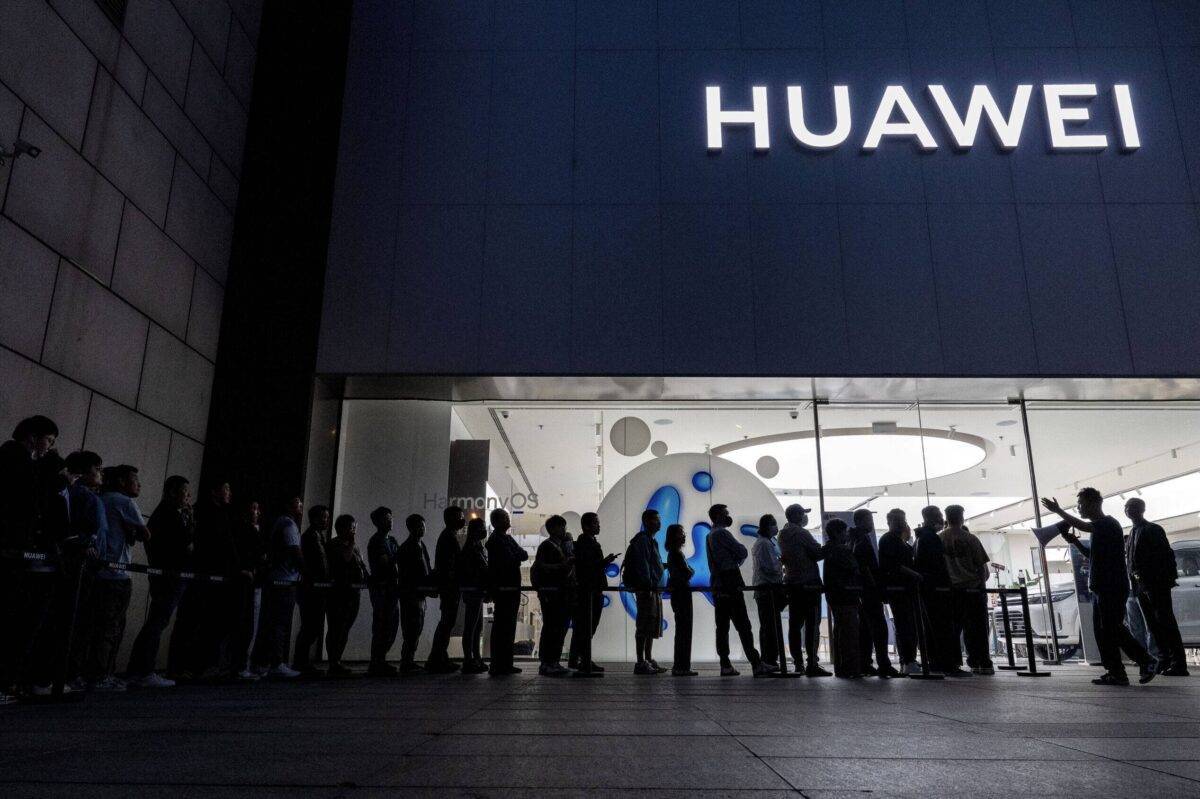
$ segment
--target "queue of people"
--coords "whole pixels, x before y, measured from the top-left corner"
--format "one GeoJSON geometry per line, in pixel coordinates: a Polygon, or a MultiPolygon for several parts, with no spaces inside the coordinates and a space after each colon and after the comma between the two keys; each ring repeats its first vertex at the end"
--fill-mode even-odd
{"type": "MultiPolygon", "coordinates": [[[[21,421],[0,450],[0,631],[0,696],[46,696],[61,691],[169,688],[178,682],[350,675],[342,659],[366,590],[372,611],[369,677],[388,677],[416,672],[515,675],[514,650],[526,551],[512,535],[506,510],[493,509],[486,524],[455,505],[445,509],[432,560],[425,542],[426,521],[419,513],[406,516],[403,543],[393,533],[392,509],[377,507],[368,517],[374,529],[361,556],[356,518],[292,498],[266,529],[258,501],[235,497],[227,480],[212,480],[194,501],[190,481],[178,474],[166,478],[158,506],[145,518],[138,506],[141,481],[134,465],[105,466],[99,453],[79,451],[62,458],[53,448],[58,432],[53,420],[38,415],[21,421]],[[132,594],[130,572],[148,571],[149,602],[122,679],[117,664],[132,594]],[[430,653],[422,666],[416,659],[430,597],[441,605],[430,653]],[[463,660],[451,661],[448,648],[461,603],[463,610],[463,660]],[[481,652],[484,601],[494,605],[489,664],[481,652]],[[170,626],[166,675],[156,672],[163,636],[170,626]],[[132,550],[143,545],[149,569],[132,564],[132,550]],[[387,662],[398,637],[401,641],[399,667],[387,662]],[[300,624],[293,646],[292,623],[298,609],[300,624]],[[323,640],[327,666],[317,668],[323,640]]],[[[668,671],[654,658],[654,642],[662,636],[664,588],[669,597],[675,624],[672,676],[692,677],[693,591],[709,590],[715,610],[715,644],[723,677],[739,674],[730,657],[729,630],[732,625],[755,677],[785,670],[789,652],[796,670],[810,677],[903,677],[929,669],[953,677],[970,673],[993,675],[985,583],[991,563],[981,541],[966,528],[962,506],[926,507],[915,531],[900,508],[887,512],[887,529],[878,539],[870,510],[827,521],[822,542],[808,529],[811,509],[790,505],[782,529],[771,513],[760,518],[752,554],[731,531],[734,520],[726,504],[709,508],[710,532],[704,543],[711,585],[692,589],[683,527],[671,524],[665,532],[666,563],[659,554],[660,515],[647,509],[622,558],[622,585],[635,596],[635,674],[653,676],[668,671]],[[832,674],[819,664],[822,595],[830,606],[832,674]],[[758,640],[749,617],[742,566],[751,557],[758,640]],[[897,666],[891,662],[886,606],[893,620],[897,666]]],[[[1134,526],[1126,542],[1119,522],[1104,513],[1100,493],[1091,487],[1079,493],[1080,518],[1046,498],[1043,506],[1061,517],[1060,532],[1089,559],[1096,635],[1106,672],[1098,685],[1127,685],[1121,651],[1139,665],[1139,680],[1188,674],[1169,592],[1176,579],[1174,558],[1162,527],[1146,521],[1144,501],[1132,498],[1124,509],[1134,526]],[[1157,662],[1130,633],[1124,614],[1132,592],[1163,655],[1157,662]],[[1090,533],[1086,544],[1072,530],[1090,533]]],[[[542,610],[538,671],[540,675],[601,674],[590,647],[603,610],[609,568],[619,556],[600,547],[598,514],[585,513],[575,540],[563,516],[551,516],[528,573],[542,610]]]]}

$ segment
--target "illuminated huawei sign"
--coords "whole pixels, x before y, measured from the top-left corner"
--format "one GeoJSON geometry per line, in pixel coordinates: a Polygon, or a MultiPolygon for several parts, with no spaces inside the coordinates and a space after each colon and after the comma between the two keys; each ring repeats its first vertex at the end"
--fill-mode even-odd
{"type": "MultiPolygon", "coordinates": [[[[998,149],[1009,152],[1018,146],[1035,87],[1030,84],[1017,85],[1007,111],[1003,111],[988,86],[975,84],[963,113],[956,108],[944,86],[933,83],[926,88],[948,134],[952,146],[963,151],[973,147],[984,119],[998,149]]],[[[1096,84],[1044,84],[1041,89],[1052,151],[1097,151],[1109,147],[1109,137],[1106,133],[1081,132],[1078,127],[1091,118],[1086,102],[1098,95],[1096,84]]],[[[930,129],[903,85],[886,86],[860,148],[873,152],[885,138],[909,139],[926,152],[939,147],[930,129]]],[[[714,151],[723,148],[723,128],[728,125],[753,127],[755,150],[770,150],[771,140],[767,86],[752,86],[752,106],[749,110],[723,108],[720,86],[706,86],[707,147],[714,151]]],[[[831,130],[815,133],[806,121],[803,86],[787,86],[788,119],[791,133],[800,146],[816,150],[834,149],[847,141],[852,133],[850,90],[846,85],[833,86],[834,120],[831,130]]],[[[1112,93],[1121,150],[1133,151],[1141,145],[1128,84],[1114,84],[1112,93]]]]}

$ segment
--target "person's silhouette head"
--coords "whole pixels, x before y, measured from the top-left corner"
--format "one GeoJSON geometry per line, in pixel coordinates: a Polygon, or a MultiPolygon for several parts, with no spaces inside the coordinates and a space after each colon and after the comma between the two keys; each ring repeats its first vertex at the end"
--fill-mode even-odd
{"type": "Polygon", "coordinates": [[[479,517],[472,517],[467,524],[467,542],[474,542],[483,540],[486,536],[486,525],[483,519],[479,517]]]}
{"type": "Polygon", "coordinates": [[[356,520],[351,514],[340,514],[334,522],[334,529],[338,538],[349,539],[352,543],[355,538],[356,532],[356,520]]]}
{"type": "Polygon", "coordinates": [[[785,516],[789,523],[795,524],[802,527],[808,525],[808,513],[810,509],[807,509],[798,504],[791,504],[785,510],[785,516]]]}
{"type": "Polygon", "coordinates": [[[853,521],[854,525],[858,530],[868,532],[874,530],[874,516],[872,512],[865,508],[861,508],[853,512],[853,521]]]}
{"type": "Polygon", "coordinates": [[[959,505],[948,505],[945,509],[945,516],[946,522],[950,527],[961,528],[964,522],[965,511],[963,507],[959,505]]]}
{"type": "Polygon", "coordinates": [[[377,530],[385,534],[391,531],[393,522],[393,513],[391,509],[381,505],[371,512],[370,516],[370,520],[377,530]]]}
{"type": "Polygon", "coordinates": [[[1146,503],[1141,497],[1132,497],[1125,503],[1125,514],[1134,524],[1138,524],[1145,520],[1146,503]]]}
{"type": "Polygon", "coordinates": [[[511,528],[511,523],[509,515],[507,511],[501,508],[496,508],[491,511],[490,516],[490,522],[494,532],[501,533],[507,532],[511,528]]]}
{"type": "Polygon", "coordinates": [[[316,505],[309,509],[308,514],[309,523],[312,528],[319,531],[324,531],[329,528],[330,518],[330,512],[328,507],[323,505],[316,505]]]}
{"type": "Polygon", "coordinates": [[[845,543],[846,533],[848,528],[846,524],[843,520],[835,518],[828,521],[825,527],[825,533],[829,542],[837,545],[841,545],[845,543]]]}
{"type": "Polygon", "coordinates": [[[1104,514],[1103,507],[1103,498],[1100,492],[1094,487],[1085,487],[1078,492],[1077,496],[1079,512],[1082,517],[1089,520],[1094,520],[1103,518],[1104,514]]]}
{"type": "Polygon", "coordinates": [[[665,546],[668,551],[674,551],[681,550],[686,538],[683,526],[679,524],[670,524],[667,529],[665,539],[665,546]]]}
{"type": "Polygon", "coordinates": [[[778,532],[778,528],[776,518],[771,514],[765,514],[760,518],[757,532],[759,536],[765,538],[773,538],[778,532]]]}
{"type": "Polygon", "coordinates": [[[411,538],[418,539],[422,538],[426,531],[426,525],[424,517],[415,513],[408,516],[405,521],[405,526],[409,533],[411,538]]]}
{"type": "Polygon", "coordinates": [[[563,516],[555,514],[548,518],[545,524],[546,529],[551,538],[558,539],[563,539],[567,536],[566,521],[563,516]]]}
{"type": "Polygon", "coordinates": [[[945,524],[943,515],[941,509],[935,505],[929,505],[922,509],[922,518],[925,526],[936,531],[941,530],[945,524]]]}
{"type": "Polygon", "coordinates": [[[713,525],[717,527],[728,527],[733,523],[727,505],[722,503],[718,503],[713,505],[709,508],[708,515],[713,525]]]}
{"type": "Polygon", "coordinates": [[[466,520],[464,509],[456,505],[452,505],[443,510],[443,517],[445,528],[456,532],[464,527],[466,520]]]}
{"type": "Polygon", "coordinates": [[[646,509],[642,514],[641,519],[642,530],[652,535],[656,534],[661,528],[661,521],[658,511],[650,509],[646,509]]]}
{"type": "Polygon", "coordinates": [[[907,525],[906,512],[898,508],[894,508],[886,514],[886,520],[889,531],[901,532],[907,525]]]}
{"type": "Polygon", "coordinates": [[[594,536],[600,532],[600,527],[598,514],[591,512],[586,512],[581,517],[581,530],[583,534],[594,536]]]}
{"type": "Polygon", "coordinates": [[[287,502],[285,515],[289,516],[298,526],[303,521],[304,511],[304,504],[302,498],[298,497],[293,497],[287,502]]]}

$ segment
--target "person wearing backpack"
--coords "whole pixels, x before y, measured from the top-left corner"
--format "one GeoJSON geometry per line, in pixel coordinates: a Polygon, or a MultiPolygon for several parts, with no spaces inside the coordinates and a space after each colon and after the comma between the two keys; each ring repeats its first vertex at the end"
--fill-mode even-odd
{"type": "Polygon", "coordinates": [[[637,661],[633,672],[638,675],[656,675],[667,670],[657,665],[652,656],[653,641],[662,636],[662,603],[661,594],[658,590],[664,574],[663,564],[659,555],[658,545],[654,537],[661,527],[658,511],[648,509],[643,512],[641,529],[631,540],[626,551],[622,568],[624,585],[635,592],[636,612],[635,645],[637,661]]]}

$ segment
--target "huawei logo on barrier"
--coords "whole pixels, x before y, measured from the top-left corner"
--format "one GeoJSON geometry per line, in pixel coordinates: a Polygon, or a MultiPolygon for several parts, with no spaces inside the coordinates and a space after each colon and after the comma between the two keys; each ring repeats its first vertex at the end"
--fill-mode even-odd
{"type": "MultiPolygon", "coordinates": [[[[926,88],[955,149],[968,150],[973,147],[984,119],[998,149],[1009,152],[1018,146],[1035,87],[1031,84],[1018,84],[1005,112],[986,85],[975,85],[962,114],[943,85],[933,83],[926,88]]],[[[1040,89],[1050,138],[1050,150],[1058,152],[1104,150],[1110,145],[1108,134],[1078,131],[1079,126],[1089,121],[1091,115],[1086,103],[1098,95],[1096,84],[1043,84],[1040,89]]],[[[873,152],[885,138],[910,139],[923,151],[933,151],[939,146],[904,86],[888,85],[883,92],[860,149],[873,152]]],[[[721,86],[706,86],[707,147],[711,151],[722,150],[724,126],[752,126],[756,151],[770,150],[771,138],[767,86],[752,86],[750,110],[724,109],[721,86]]],[[[827,132],[813,132],[805,117],[803,86],[787,86],[788,117],[791,134],[802,148],[826,151],[840,146],[851,137],[852,123],[849,86],[833,86],[834,124],[827,132]]],[[[1112,94],[1121,151],[1132,151],[1140,148],[1140,139],[1128,84],[1114,84],[1112,94]]]]}

